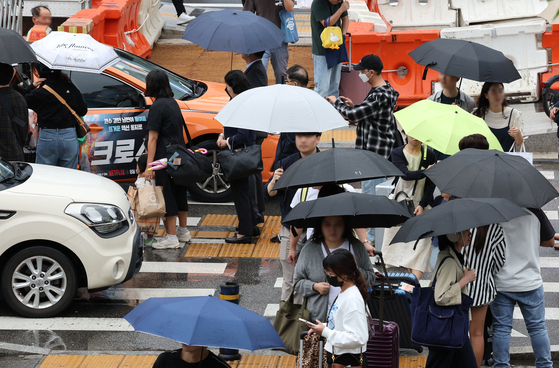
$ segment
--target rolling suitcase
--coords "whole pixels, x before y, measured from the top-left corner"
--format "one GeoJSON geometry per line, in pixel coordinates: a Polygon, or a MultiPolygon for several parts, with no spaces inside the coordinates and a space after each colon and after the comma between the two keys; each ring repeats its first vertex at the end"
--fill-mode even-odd
{"type": "Polygon", "coordinates": [[[359,71],[353,69],[352,58],[352,46],[351,33],[348,32],[348,45],[349,63],[342,64],[339,92],[340,96],[345,96],[352,100],[356,105],[362,103],[367,96],[371,88],[368,83],[363,83],[359,76],[359,71]]]}
{"type": "MultiPolygon", "coordinates": [[[[412,292],[411,287],[409,292],[404,290],[400,287],[403,283],[415,287],[419,285],[415,276],[410,273],[387,273],[391,289],[394,293],[389,298],[385,298],[385,303],[384,318],[397,323],[400,330],[400,348],[409,348],[414,349],[421,354],[423,347],[415,343],[411,339],[411,312],[412,292]]],[[[368,303],[372,318],[379,318],[380,306],[379,299],[374,294],[378,294],[381,288],[381,284],[377,283],[371,289],[372,293],[368,303]]],[[[384,286],[385,292],[390,290],[386,284],[384,286]]]]}
{"type": "Polygon", "coordinates": [[[309,332],[302,332],[300,336],[300,346],[299,353],[296,366],[299,368],[321,368],[326,365],[326,354],[324,348],[324,344],[325,338],[314,335],[309,339],[305,340],[309,332]],[[315,344],[316,340],[315,339],[318,339],[318,351],[315,344]]]}
{"type": "Polygon", "coordinates": [[[373,318],[375,334],[368,340],[366,355],[369,368],[395,368],[399,367],[399,327],[397,323],[384,320],[385,299],[393,299],[393,291],[390,282],[386,276],[387,272],[381,252],[376,251],[375,254],[379,256],[383,269],[384,275],[376,275],[381,281],[381,286],[379,290],[374,292],[374,297],[379,299],[378,319],[373,318]],[[389,295],[385,297],[387,291],[389,295]],[[385,291],[385,283],[387,287],[385,291]]]}

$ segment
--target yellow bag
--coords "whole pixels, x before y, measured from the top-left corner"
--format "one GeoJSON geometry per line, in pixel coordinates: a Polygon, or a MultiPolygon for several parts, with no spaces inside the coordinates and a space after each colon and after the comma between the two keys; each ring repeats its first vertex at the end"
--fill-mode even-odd
{"type": "Polygon", "coordinates": [[[321,33],[322,46],[325,48],[336,50],[334,49],[339,49],[339,46],[343,44],[343,37],[341,28],[337,26],[329,26],[330,18],[325,19],[326,28],[321,33]]]}

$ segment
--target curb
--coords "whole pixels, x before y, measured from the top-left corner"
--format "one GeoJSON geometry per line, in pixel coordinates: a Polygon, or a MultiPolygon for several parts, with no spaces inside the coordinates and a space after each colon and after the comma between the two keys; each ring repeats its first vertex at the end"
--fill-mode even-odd
{"type": "MultiPolygon", "coordinates": [[[[510,349],[510,359],[520,361],[534,361],[536,359],[531,346],[525,346],[521,347],[514,347],[510,349]]],[[[551,357],[552,361],[559,361],[559,345],[551,345],[551,357]]]]}

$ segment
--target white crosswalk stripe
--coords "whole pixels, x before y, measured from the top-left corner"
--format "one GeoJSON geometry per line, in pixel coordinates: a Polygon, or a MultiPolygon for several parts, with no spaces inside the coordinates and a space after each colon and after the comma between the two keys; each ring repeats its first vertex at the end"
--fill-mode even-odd
{"type": "Polygon", "coordinates": [[[222,274],[225,270],[227,263],[215,263],[181,262],[144,262],[139,272],[150,273],[177,273],[190,274],[188,273],[196,274],[200,273],[209,274],[222,274]]]}

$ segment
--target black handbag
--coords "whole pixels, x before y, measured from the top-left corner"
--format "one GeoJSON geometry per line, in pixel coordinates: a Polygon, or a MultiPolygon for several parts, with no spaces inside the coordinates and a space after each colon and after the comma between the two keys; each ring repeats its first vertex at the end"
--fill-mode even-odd
{"type": "Polygon", "coordinates": [[[213,174],[213,167],[211,162],[205,154],[197,151],[199,149],[192,144],[192,139],[183,118],[183,124],[188,141],[186,145],[182,144],[167,144],[166,151],[168,159],[167,172],[172,178],[176,185],[185,186],[190,186],[207,179],[213,174]]]}
{"type": "MultiPolygon", "coordinates": [[[[220,163],[223,173],[228,180],[236,180],[262,172],[263,168],[262,154],[260,145],[256,144],[248,147],[246,145],[239,149],[224,150],[217,155],[218,160],[220,163]]],[[[234,148],[234,143],[232,138],[231,143],[231,147],[234,148]]]]}
{"type": "Polygon", "coordinates": [[[412,194],[412,195],[411,199],[406,192],[402,191],[399,192],[395,195],[394,200],[396,200],[413,218],[415,215],[415,207],[413,199],[413,197],[415,194],[416,189],[417,185],[417,181],[416,179],[414,186],[412,194]],[[400,201],[397,200],[402,193],[405,197],[404,200],[400,201]]]}

